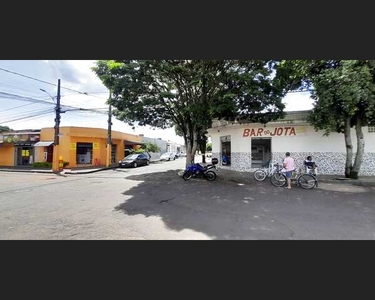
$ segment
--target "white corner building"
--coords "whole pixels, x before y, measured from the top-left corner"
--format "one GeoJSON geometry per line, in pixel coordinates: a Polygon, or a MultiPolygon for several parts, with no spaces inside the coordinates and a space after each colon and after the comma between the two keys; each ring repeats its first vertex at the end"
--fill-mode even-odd
{"type": "MultiPolygon", "coordinates": [[[[344,133],[332,133],[328,136],[324,136],[324,131],[317,131],[307,121],[308,111],[287,112],[285,118],[265,124],[231,122],[220,120],[214,120],[212,126],[207,132],[212,141],[212,157],[218,158],[220,168],[243,172],[252,172],[270,160],[276,162],[282,163],[286,152],[290,152],[296,163],[297,168],[302,167],[304,159],[310,154],[318,166],[319,174],[334,175],[343,175],[345,171],[346,151],[344,133]]],[[[359,175],[375,176],[375,126],[363,127],[365,143],[364,156],[359,175]]],[[[356,135],[353,127],[351,134],[353,146],[353,161],[356,153],[356,135]]]]}

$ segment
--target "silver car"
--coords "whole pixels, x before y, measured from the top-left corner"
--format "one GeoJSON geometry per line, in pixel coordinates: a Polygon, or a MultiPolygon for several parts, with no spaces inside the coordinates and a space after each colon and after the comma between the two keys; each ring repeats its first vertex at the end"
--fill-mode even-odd
{"type": "Polygon", "coordinates": [[[160,160],[167,160],[165,161],[175,160],[175,153],[171,152],[167,152],[165,153],[160,156],[160,160]]]}

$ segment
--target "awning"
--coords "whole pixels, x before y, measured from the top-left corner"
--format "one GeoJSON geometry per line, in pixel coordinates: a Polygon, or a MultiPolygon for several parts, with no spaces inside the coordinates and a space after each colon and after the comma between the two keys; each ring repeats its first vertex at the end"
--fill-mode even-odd
{"type": "Polygon", "coordinates": [[[34,147],[46,147],[51,145],[55,142],[53,141],[41,141],[36,143],[35,142],[34,147]]]}
{"type": "Polygon", "coordinates": [[[126,140],[124,140],[124,142],[126,146],[141,145],[146,144],[143,142],[138,142],[126,140]]]}

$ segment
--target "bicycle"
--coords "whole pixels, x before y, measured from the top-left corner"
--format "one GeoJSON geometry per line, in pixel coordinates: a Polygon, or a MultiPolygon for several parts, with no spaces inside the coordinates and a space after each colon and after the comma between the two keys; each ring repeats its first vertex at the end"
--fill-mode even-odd
{"type": "Polygon", "coordinates": [[[262,167],[254,171],[253,175],[255,180],[260,181],[264,181],[267,177],[271,177],[277,169],[278,163],[271,163],[271,161],[268,161],[266,164],[262,165],[262,167]],[[265,166],[269,165],[268,166],[268,167],[265,166]]]}
{"type": "MultiPolygon", "coordinates": [[[[316,176],[310,173],[303,173],[301,167],[298,172],[294,171],[292,173],[291,181],[296,183],[299,186],[305,189],[311,189],[315,187],[318,187],[318,181],[316,176]]],[[[278,167],[275,173],[271,176],[270,180],[273,185],[277,187],[282,187],[287,184],[287,179],[285,173],[282,168],[278,167]]]]}

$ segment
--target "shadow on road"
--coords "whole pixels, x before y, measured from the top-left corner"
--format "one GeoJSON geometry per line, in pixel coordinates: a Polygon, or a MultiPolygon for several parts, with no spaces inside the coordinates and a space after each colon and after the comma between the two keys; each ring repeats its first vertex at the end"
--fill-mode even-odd
{"type": "Polygon", "coordinates": [[[201,179],[192,179],[186,182],[177,174],[182,170],[169,170],[171,171],[127,176],[128,180],[140,181],[138,185],[123,193],[128,199],[114,209],[129,215],[160,216],[168,229],[179,231],[188,229],[205,234],[210,239],[229,239],[233,240],[246,239],[294,239],[296,230],[314,231],[314,227],[309,222],[317,223],[317,231],[325,232],[324,226],[332,223],[332,210],[339,210],[336,205],[340,203],[352,210],[351,193],[343,192],[327,191],[323,189],[305,190],[297,187],[291,191],[274,187],[270,183],[253,181],[248,184],[243,184],[233,181],[222,180],[218,173],[218,180],[211,182],[201,179]]]}

